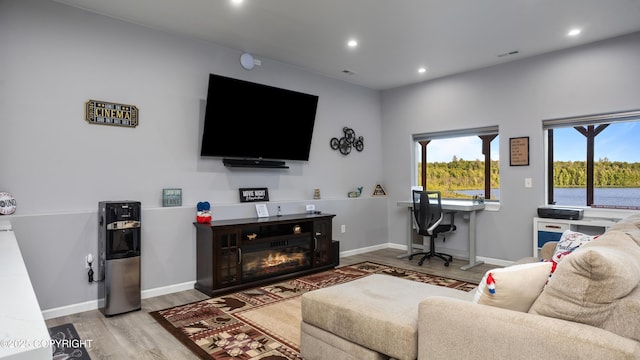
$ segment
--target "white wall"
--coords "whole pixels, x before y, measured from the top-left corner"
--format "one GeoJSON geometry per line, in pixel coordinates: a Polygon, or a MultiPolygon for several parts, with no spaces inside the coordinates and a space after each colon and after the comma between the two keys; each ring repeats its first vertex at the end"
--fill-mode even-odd
{"type": "Polygon", "coordinates": [[[42,309],[47,309],[94,300],[97,296],[95,285],[87,284],[83,260],[87,252],[97,253],[97,203],[101,200],[137,200],[143,202],[142,289],[151,289],[195,280],[195,236],[192,223],[195,218],[195,205],[199,200],[212,202],[214,218],[255,217],[254,204],[238,204],[238,187],[268,187],[272,207],[281,204],[285,213],[304,212],[304,204],[312,202],[313,188],[321,188],[322,201],[316,203],[319,210],[338,214],[334,220],[334,238],[341,241],[343,251],[386,243],[386,198],[369,198],[375,184],[382,182],[379,93],[262,57],[262,66],[246,72],[239,65],[240,51],[156,31],[45,0],[0,1],[0,134],[3,149],[0,153],[0,191],[10,191],[18,203],[17,214],[6,217],[13,225],[42,309]],[[228,169],[219,160],[199,157],[200,136],[209,72],[318,95],[319,102],[309,162],[288,162],[289,170],[228,169]],[[88,124],[84,119],[84,103],[90,99],[130,104],[140,108],[140,125],[134,129],[88,124]],[[364,150],[345,157],[329,148],[329,138],[340,135],[344,126],[351,127],[366,140],[364,150]],[[182,187],[184,208],[161,208],[161,190],[165,187],[182,187]],[[363,185],[364,199],[346,199],[346,193],[363,185]],[[337,230],[346,223],[348,231],[342,235],[337,230]]]}
{"type": "MultiPolygon", "coordinates": [[[[532,253],[532,220],[538,206],[544,204],[544,166],[542,120],[568,116],[640,109],[640,61],[640,33],[632,35],[444,78],[383,92],[381,102],[382,115],[383,153],[385,181],[389,190],[390,241],[403,244],[407,234],[406,209],[393,206],[397,201],[406,199],[412,182],[412,134],[495,125],[499,125],[501,194],[499,212],[484,211],[478,215],[477,254],[482,257],[509,260],[516,260],[532,253]],[[509,137],[530,136],[530,166],[509,167],[509,137]],[[533,178],[533,188],[524,188],[524,178],[533,178]]],[[[440,247],[452,249],[456,252],[467,251],[467,226],[463,219],[457,220],[463,226],[440,247]]]]}

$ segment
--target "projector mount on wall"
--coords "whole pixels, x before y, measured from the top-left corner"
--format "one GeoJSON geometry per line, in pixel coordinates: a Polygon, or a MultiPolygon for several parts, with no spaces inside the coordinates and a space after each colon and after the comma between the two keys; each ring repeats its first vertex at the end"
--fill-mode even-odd
{"type": "Polygon", "coordinates": [[[363,151],[364,145],[363,140],[363,136],[356,137],[355,131],[348,127],[344,127],[343,130],[344,136],[339,139],[335,137],[330,140],[330,145],[333,150],[339,150],[342,155],[347,155],[351,152],[351,148],[354,147],[360,152],[363,151]]]}

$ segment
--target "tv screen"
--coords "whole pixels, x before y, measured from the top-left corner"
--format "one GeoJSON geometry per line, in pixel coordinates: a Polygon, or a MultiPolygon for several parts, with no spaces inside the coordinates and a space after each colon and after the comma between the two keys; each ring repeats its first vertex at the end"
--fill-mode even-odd
{"type": "Polygon", "coordinates": [[[249,159],[300,160],[308,162],[315,119],[318,96],[216,75],[210,73],[201,150],[201,156],[222,157],[249,159]]]}

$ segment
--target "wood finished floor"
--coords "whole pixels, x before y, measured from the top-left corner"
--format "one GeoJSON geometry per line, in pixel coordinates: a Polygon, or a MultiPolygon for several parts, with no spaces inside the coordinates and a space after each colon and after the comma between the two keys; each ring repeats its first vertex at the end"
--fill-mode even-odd
{"type": "MultiPolygon", "coordinates": [[[[154,311],[205,299],[209,297],[196,290],[188,290],[143,300],[141,311],[106,318],[97,310],[89,311],[52,319],[45,321],[48,327],[69,323],[73,323],[80,337],[84,340],[91,340],[91,347],[87,350],[93,360],[110,359],[199,359],[194,354],[159,325],[148,313],[154,311]]],[[[423,266],[417,266],[418,258],[412,260],[396,258],[404,251],[389,249],[384,249],[363,254],[340,258],[340,266],[349,265],[364,261],[370,261],[475,283],[479,282],[486,271],[497,266],[484,264],[466,271],[461,270],[460,267],[466,265],[467,261],[455,259],[449,267],[445,267],[439,258],[424,262],[423,266]]]]}

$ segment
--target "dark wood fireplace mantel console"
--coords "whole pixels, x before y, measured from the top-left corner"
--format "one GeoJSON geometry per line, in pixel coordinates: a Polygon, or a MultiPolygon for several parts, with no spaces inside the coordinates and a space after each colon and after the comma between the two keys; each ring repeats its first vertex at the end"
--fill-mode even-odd
{"type": "Polygon", "coordinates": [[[325,270],[335,267],[338,262],[338,242],[332,240],[332,224],[333,214],[294,214],[262,218],[250,218],[213,221],[209,224],[194,223],[197,230],[197,274],[196,289],[210,296],[258,285],[325,270]]]}

